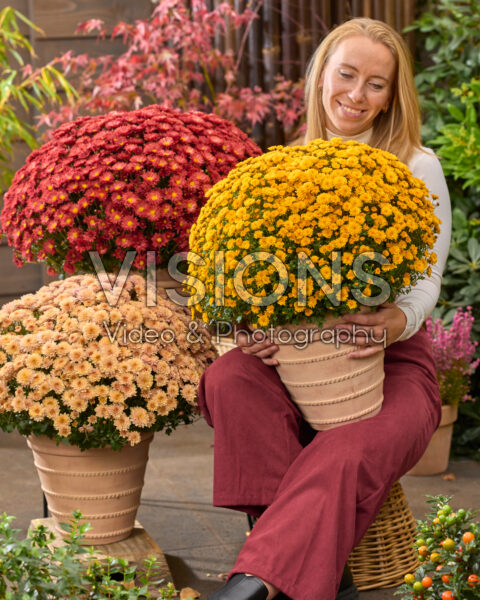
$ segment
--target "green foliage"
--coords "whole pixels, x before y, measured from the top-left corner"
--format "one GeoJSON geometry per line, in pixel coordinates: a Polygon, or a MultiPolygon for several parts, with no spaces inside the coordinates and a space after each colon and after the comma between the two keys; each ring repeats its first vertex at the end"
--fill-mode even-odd
{"type": "Polygon", "coordinates": [[[480,528],[478,523],[473,522],[473,514],[471,510],[459,509],[454,513],[449,503],[450,498],[442,495],[427,496],[431,509],[425,521],[417,520],[417,537],[415,546],[420,564],[415,573],[410,573],[405,576],[405,583],[394,593],[406,600],[418,599],[427,600],[437,600],[450,598],[457,600],[472,600],[480,598],[480,528]]]}
{"type": "Polygon", "coordinates": [[[476,339],[480,339],[480,305],[478,301],[480,294],[480,219],[474,218],[479,213],[475,210],[471,213],[473,218],[468,218],[460,208],[456,207],[452,212],[452,238],[449,256],[444,274],[439,302],[433,314],[434,318],[441,317],[447,325],[451,322],[457,307],[463,307],[472,306],[472,313],[475,318],[473,329],[476,339]]]}
{"type": "Polygon", "coordinates": [[[40,111],[52,103],[62,103],[59,89],[66,94],[68,100],[73,100],[76,94],[75,90],[55,67],[57,59],[40,68],[34,70],[31,65],[25,63],[22,54],[27,54],[32,60],[36,57],[29,41],[20,31],[19,23],[22,22],[37,33],[42,31],[19,12],[8,6],[0,10],[0,192],[8,188],[13,176],[13,171],[8,165],[12,155],[13,144],[15,140],[24,140],[32,150],[37,146],[34,129],[17,115],[20,106],[28,115],[32,110],[40,111]]]}
{"type": "MultiPolygon", "coordinates": [[[[416,82],[420,95],[424,126],[422,132],[424,139],[428,141],[435,137],[445,124],[452,122],[453,117],[447,106],[452,103],[450,89],[460,87],[462,83],[480,75],[480,26],[480,0],[430,0],[427,4],[425,12],[405,31],[416,31],[421,50],[427,52],[429,64],[417,74],[416,82]]],[[[454,107],[461,107],[458,99],[453,102],[454,107]]]]}
{"type": "Polygon", "coordinates": [[[10,527],[14,517],[0,514],[0,597],[4,600],[50,600],[54,598],[69,600],[131,600],[157,598],[167,600],[174,598],[178,594],[171,584],[158,590],[158,585],[163,582],[154,580],[158,573],[158,563],[156,557],[150,557],[145,560],[141,573],[137,572],[137,567],[131,566],[124,559],[97,556],[93,548],[86,549],[80,545],[85,533],[91,527],[88,523],[80,524],[81,512],[75,511],[72,522],[63,526],[67,533],[64,546],[54,547],[55,535],[42,525],[28,532],[27,538],[19,539],[20,530],[10,527]]]}
{"type": "Polygon", "coordinates": [[[448,104],[447,108],[454,121],[443,126],[438,136],[430,143],[438,148],[438,153],[443,159],[442,166],[446,176],[451,175],[456,180],[461,180],[463,189],[470,187],[477,191],[480,187],[480,127],[478,113],[478,108],[480,104],[480,78],[474,78],[468,83],[462,83],[460,88],[455,88],[451,90],[453,98],[458,98],[461,103],[461,108],[453,104],[448,104]]]}

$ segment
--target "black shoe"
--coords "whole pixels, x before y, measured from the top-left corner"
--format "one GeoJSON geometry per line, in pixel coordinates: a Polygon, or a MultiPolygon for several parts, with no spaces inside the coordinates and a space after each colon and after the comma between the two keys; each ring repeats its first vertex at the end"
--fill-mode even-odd
{"type": "Polygon", "coordinates": [[[218,590],[212,594],[208,595],[208,600],[266,600],[268,593],[268,589],[259,578],[252,576],[248,576],[242,573],[237,573],[223,586],[218,590]]]}
{"type": "Polygon", "coordinates": [[[359,595],[358,590],[353,581],[352,575],[348,565],[346,565],[342,577],[337,595],[335,600],[359,600],[359,595]]]}

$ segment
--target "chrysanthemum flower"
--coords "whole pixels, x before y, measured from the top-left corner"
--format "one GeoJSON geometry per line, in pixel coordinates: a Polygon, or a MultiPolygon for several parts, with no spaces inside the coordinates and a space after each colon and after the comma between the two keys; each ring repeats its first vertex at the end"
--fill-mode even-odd
{"type": "Polygon", "coordinates": [[[205,331],[202,343],[185,347],[182,372],[177,369],[178,349],[175,343],[160,342],[152,344],[127,340],[121,344],[111,332],[115,329],[110,316],[117,322],[119,316],[129,315],[141,327],[170,327],[166,319],[171,319],[176,335],[186,338],[190,321],[186,317],[184,310],[168,300],[165,293],[159,293],[156,306],[148,307],[146,281],[140,275],[131,275],[126,282],[116,308],[110,309],[107,304],[99,280],[91,275],[82,275],[55,282],[28,296],[8,304],[0,309],[0,428],[9,427],[17,419],[22,432],[44,434],[57,439],[64,437],[72,444],[84,448],[110,445],[117,448],[140,439],[136,434],[140,431],[172,430],[180,423],[190,423],[195,415],[195,397],[191,395],[199,374],[216,356],[209,334],[205,331]],[[105,323],[99,323],[92,318],[100,310],[105,323]],[[191,386],[185,388],[185,398],[181,392],[186,383],[191,386]],[[24,326],[17,327],[20,319],[24,326]],[[72,301],[64,302],[68,296],[72,301]]]}
{"type": "Polygon", "coordinates": [[[15,251],[16,263],[44,261],[55,271],[60,273],[93,272],[88,252],[98,250],[108,270],[118,270],[127,251],[133,250],[139,253],[134,266],[140,269],[145,267],[145,248],[158,249],[157,264],[165,265],[172,253],[186,249],[190,230],[205,199],[205,192],[241,160],[261,153],[257,145],[231,123],[215,115],[192,111],[183,113],[173,109],[152,105],[138,110],[85,117],[63,125],[53,132],[51,140],[29,156],[25,165],[16,174],[10,188],[4,198],[4,207],[0,218],[2,227],[15,251]],[[133,232],[134,238],[124,235],[133,232]],[[155,244],[150,242],[156,234],[155,244]]]}
{"type": "Polygon", "coordinates": [[[207,192],[208,199],[191,231],[190,248],[202,261],[189,261],[189,285],[195,290],[195,278],[205,283],[207,293],[200,299],[192,299],[192,305],[206,323],[221,321],[238,322],[242,319],[259,328],[311,322],[321,325],[328,316],[337,317],[359,310],[366,297],[372,301],[383,292],[374,282],[383,279],[389,292],[378,303],[394,301],[395,297],[426,276],[436,258],[432,250],[439,228],[432,198],[424,183],[412,175],[407,166],[390,153],[356,142],[335,138],[329,141],[315,140],[304,146],[270,148],[269,152],[242,162],[207,192]],[[215,258],[224,255],[222,279],[224,296],[222,303],[216,302],[220,286],[215,258]],[[300,278],[300,265],[306,274],[300,278]],[[335,255],[340,255],[339,264],[335,263],[335,255]]]}

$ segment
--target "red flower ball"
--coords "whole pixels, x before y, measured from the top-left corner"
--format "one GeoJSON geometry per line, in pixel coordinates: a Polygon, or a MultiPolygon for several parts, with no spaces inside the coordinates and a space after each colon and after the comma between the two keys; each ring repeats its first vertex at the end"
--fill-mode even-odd
{"type": "Polygon", "coordinates": [[[145,269],[147,251],[155,251],[157,266],[165,266],[173,252],[187,250],[190,229],[205,201],[205,192],[232,169],[240,161],[261,153],[260,148],[233,124],[215,115],[193,111],[184,113],[155,105],[130,112],[114,112],[101,116],[82,117],[63,125],[53,132],[51,140],[29,156],[24,166],[17,172],[4,200],[4,206],[0,219],[2,228],[15,252],[14,260],[19,266],[26,262],[46,262],[57,273],[91,272],[94,268],[88,253],[97,250],[107,271],[119,270],[127,251],[137,251],[134,268],[145,269]]]}

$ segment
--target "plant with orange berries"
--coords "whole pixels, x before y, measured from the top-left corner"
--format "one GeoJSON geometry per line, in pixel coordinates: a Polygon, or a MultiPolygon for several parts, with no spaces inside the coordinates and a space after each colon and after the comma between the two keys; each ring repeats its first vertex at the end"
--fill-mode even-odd
{"type": "Polygon", "coordinates": [[[453,510],[449,503],[450,497],[440,496],[427,496],[427,502],[433,507],[425,521],[419,521],[417,526],[418,534],[415,544],[420,565],[414,573],[408,573],[404,578],[404,584],[394,593],[404,600],[471,600],[480,599],[480,527],[478,523],[473,522],[473,511],[463,509],[453,510]]]}

